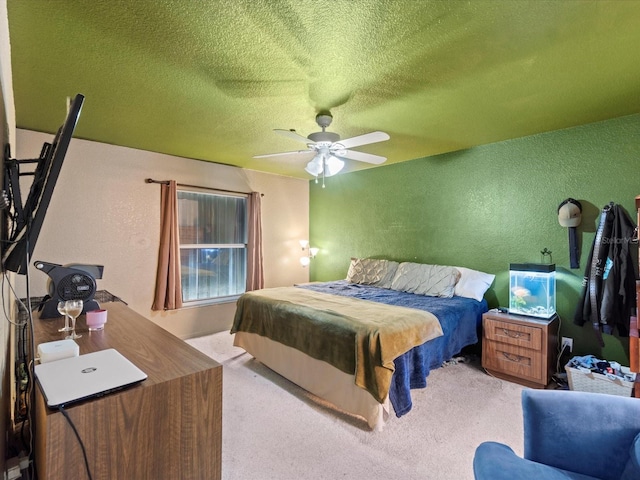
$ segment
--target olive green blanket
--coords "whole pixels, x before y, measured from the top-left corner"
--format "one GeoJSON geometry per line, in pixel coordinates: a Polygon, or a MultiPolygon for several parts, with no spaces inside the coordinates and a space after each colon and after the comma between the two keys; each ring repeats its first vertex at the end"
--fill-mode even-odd
{"type": "Polygon", "coordinates": [[[248,292],[239,297],[231,333],[246,332],[260,335],[301,351],[314,358],[328,363],[348,374],[355,374],[355,383],[372,394],[377,401],[382,403],[387,397],[394,368],[394,359],[416,346],[442,335],[442,328],[437,318],[431,313],[411,308],[388,305],[370,301],[316,292],[294,287],[281,287],[248,292]]]}

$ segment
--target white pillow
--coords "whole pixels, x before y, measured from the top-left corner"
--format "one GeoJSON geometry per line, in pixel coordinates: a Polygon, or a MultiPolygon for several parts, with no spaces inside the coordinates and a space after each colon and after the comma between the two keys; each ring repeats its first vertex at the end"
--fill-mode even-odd
{"type": "Polygon", "coordinates": [[[423,264],[408,262],[402,262],[398,267],[390,289],[422,295],[450,298],[454,295],[454,287],[459,278],[460,274],[456,268],[447,266],[423,264]]]}
{"type": "Polygon", "coordinates": [[[484,294],[489,288],[495,279],[495,275],[482,272],[463,267],[455,267],[460,273],[460,277],[454,289],[454,295],[470,298],[480,301],[484,298],[484,294]]]}
{"type": "Polygon", "coordinates": [[[366,259],[352,258],[346,279],[351,283],[370,285],[385,288],[391,288],[391,283],[398,265],[398,262],[381,259],[366,259]]]}

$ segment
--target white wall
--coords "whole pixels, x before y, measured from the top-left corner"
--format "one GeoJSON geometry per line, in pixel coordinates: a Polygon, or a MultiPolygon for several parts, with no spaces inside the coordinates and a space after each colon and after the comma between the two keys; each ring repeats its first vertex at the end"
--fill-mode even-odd
{"type": "MultiPolygon", "coordinates": [[[[258,191],[264,194],[262,201],[263,249],[266,287],[283,286],[308,281],[308,269],[302,268],[299,262],[300,252],[299,239],[308,239],[309,181],[274,175],[227,166],[88,141],[72,139],[32,260],[30,270],[30,290],[33,297],[47,295],[47,275],[34,269],[33,262],[37,260],[60,264],[76,263],[104,265],[103,279],[97,281],[98,287],[122,298],[131,308],[180,337],[185,338],[229,329],[235,310],[235,303],[203,307],[194,307],[168,312],[151,312],[152,305],[158,252],[160,185],[144,183],[146,178],[161,180],[173,179],[182,184],[241,191],[258,191]]],[[[52,141],[52,135],[18,129],[16,159],[37,158],[44,141],[52,141]]],[[[26,290],[25,276],[17,276],[18,293],[24,297],[26,290]]]]}

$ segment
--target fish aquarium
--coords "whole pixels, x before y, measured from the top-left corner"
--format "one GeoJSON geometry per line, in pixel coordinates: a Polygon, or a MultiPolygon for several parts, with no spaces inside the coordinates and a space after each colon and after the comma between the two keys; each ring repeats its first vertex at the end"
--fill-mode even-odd
{"type": "Polygon", "coordinates": [[[510,264],[509,313],[544,318],[551,318],[556,312],[556,277],[555,264],[510,264]]]}

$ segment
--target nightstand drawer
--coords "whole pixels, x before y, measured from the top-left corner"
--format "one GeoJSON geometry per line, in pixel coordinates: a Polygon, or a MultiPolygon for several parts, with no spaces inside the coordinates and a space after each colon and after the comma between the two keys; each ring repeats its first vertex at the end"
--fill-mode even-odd
{"type": "Polygon", "coordinates": [[[542,356],[541,352],[499,342],[489,341],[484,345],[483,358],[483,367],[490,370],[494,370],[512,376],[537,382],[542,382],[547,383],[544,377],[546,370],[542,364],[542,356]]]}
{"type": "Polygon", "coordinates": [[[539,351],[542,347],[542,339],[543,333],[541,328],[496,320],[491,318],[484,318],[484,333],[485,339],[493,341],[539,351]]]}

